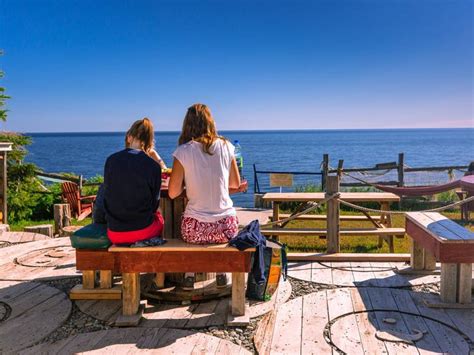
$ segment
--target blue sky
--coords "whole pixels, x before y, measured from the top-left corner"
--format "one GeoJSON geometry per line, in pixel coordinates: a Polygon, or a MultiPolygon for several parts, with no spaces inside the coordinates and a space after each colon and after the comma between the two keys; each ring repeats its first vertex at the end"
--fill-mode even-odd
{"type": "Polygon", "coordinates": [[[179,130],[187,107],[194,102],[204,102],[212,108],[219,129],[317,129],[342,128],[451,127],[473,127],[473,9],[471,0],[415,0],[239,1],[180,1],[0,0],[0,46],[6,54],[0,59],[0,67],[7,73],[2,83],[12,97],[8,105],[11,111],[4,129],[32,132],[68,131],[125,131],[133,120],[147,116],[154,120],[157,130],[179,130]]]}

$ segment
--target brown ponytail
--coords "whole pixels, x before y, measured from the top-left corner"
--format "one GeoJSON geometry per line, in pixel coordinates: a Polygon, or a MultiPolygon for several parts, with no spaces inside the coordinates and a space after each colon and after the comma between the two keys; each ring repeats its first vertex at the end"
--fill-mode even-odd
{"type": "Polygon", "coordinates": [[[147,153],[154,148],[154,129],[153,124],[150,119],[144,117],[143,119],[135,121],[127,132],[125,140],[127,149],[129,145],[127,141],[127,137],[131,137],[140,141],[142,145],[142,150],[147,153]]]}

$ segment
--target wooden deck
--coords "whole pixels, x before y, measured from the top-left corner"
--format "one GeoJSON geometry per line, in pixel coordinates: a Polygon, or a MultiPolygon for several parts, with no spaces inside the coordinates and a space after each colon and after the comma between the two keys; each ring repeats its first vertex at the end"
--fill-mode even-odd
{"type": "Polygon", "coordinates": [[[321,291],[291,300],[278,308],[273,329],[267,326],[265,320],[260,323],[259,327],[266,327],[266,332],[256,332],[264,337],[258,341],[260,354],[337,354],[336,349],[348,354],[431,354],[435,353],[468,354],[474,340],[474,310],[445,309],[434,309],[426,307],[423,299],[431,299],[438,296],[400,289],[367,287],[365,288],[343,288],[321,291]],[[408,339],[421,335],[421,339],[413,342],[408,339]]]}
{"type": "Polygon", "coordinates": [[[250,352],[241,347],[230,342],[219,338],[201,333],[184,330],[161,328],[157,329],[153,328],[149,329],[143,328],[127,328],[125,329],[116,329],[91,333],[79,334],[53,344],[44,344],[27,349],[21,352],[21,354],[41,354],[45,353],[64,354],[81,353],[85,352],[99,354],[109,353],[112,354],[126,354],[142,353],[165,354],[177,354],[181,355],[194,354],[234,354],[239,355],[250,354],[250,352]]]}
{"type": "Polygon", "coordinates": [[[65,293],[55,288],[36,282],[26,282],[0,281],[0,354],[14,353],[21,349],[34,344],[38,342],[50,334],[64,323],[71,313],[72,305],[65,293]]]}
{"type": "Polygon", "coordinates": [[[288,271],[289,276],[300,280],[329,285],[341,286],[378,287],[402,287],[419,286],[425,284],[436,283],[440,281],[440,271],[439,267],[432,273],[417,275],[412,275],[400,273],[409,268],[409,266],[402,262],[293,262],[289,264],[288,271]]]}
{"type": "MultiPolygon", "coordinates": [[[[195,329],[213,326],[221,326],[226,324],[230,297],[224,298],[186,305],[170,304],[155,304],[142,301],[145,306],[142,320],[139,325],[141,327],[195,329]]],[[[114,324],[117,318],[121,314],[122,304],[120,300],[84,300],[75,302],[82,312],[89,315],[94,318],[104,321],[110,324],[114,324]]],[[[250,301],[249,311],[249,318],[254,318],[263,315],[271,310],[274,306],[275,302],[279,305],[285,303],[289,298],[291,294],[291,286],[289,282],[282,281],[280,285],[280,289],[278,293],[278,298],[274,297],[268,302],[250,301]]]]}
{"type": "Polygon", "coordinates": [[[9,245],[25,243],[42,240],[51,239],[47,236],[42,234],[26,232],[0,232],[0,245],[9,245]]]}

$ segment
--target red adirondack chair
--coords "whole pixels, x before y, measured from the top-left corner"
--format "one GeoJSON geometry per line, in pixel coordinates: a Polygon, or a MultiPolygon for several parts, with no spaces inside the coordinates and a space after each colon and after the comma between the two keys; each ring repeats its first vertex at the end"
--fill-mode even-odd
{"type": "Polygon", "coordinates": [[[96,198],[96,195],[86,196],[80,196],[79,186],[73,182],[65,182],[61,184],[62,193],[62,197],[64,201],[70,205],[72,215],[80,221],[84,219],[92,213],[93,204],[96,198]]]}

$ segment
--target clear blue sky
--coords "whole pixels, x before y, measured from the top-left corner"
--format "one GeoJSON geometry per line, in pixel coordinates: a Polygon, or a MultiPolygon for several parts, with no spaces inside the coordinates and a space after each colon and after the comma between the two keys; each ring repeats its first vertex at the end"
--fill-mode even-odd
{"type": "Polygon", "coordinates": [[[2,83],[12,97],[8,105],[11,111],[5,129],[30,132],[67,131],[124,131],[136,119],[148,116],[154,120],[157,130],[179,130],[186,108],[192,103],[203,102],[211,106],[219,129],[295,129],[429,127],[473,127],[473,2],[469,0],[356,0],[298,1],[188,1],[16,0],[0,0],[0,46],[6,54],[0,60],[0,67],[7,73],[2,83]]]}

